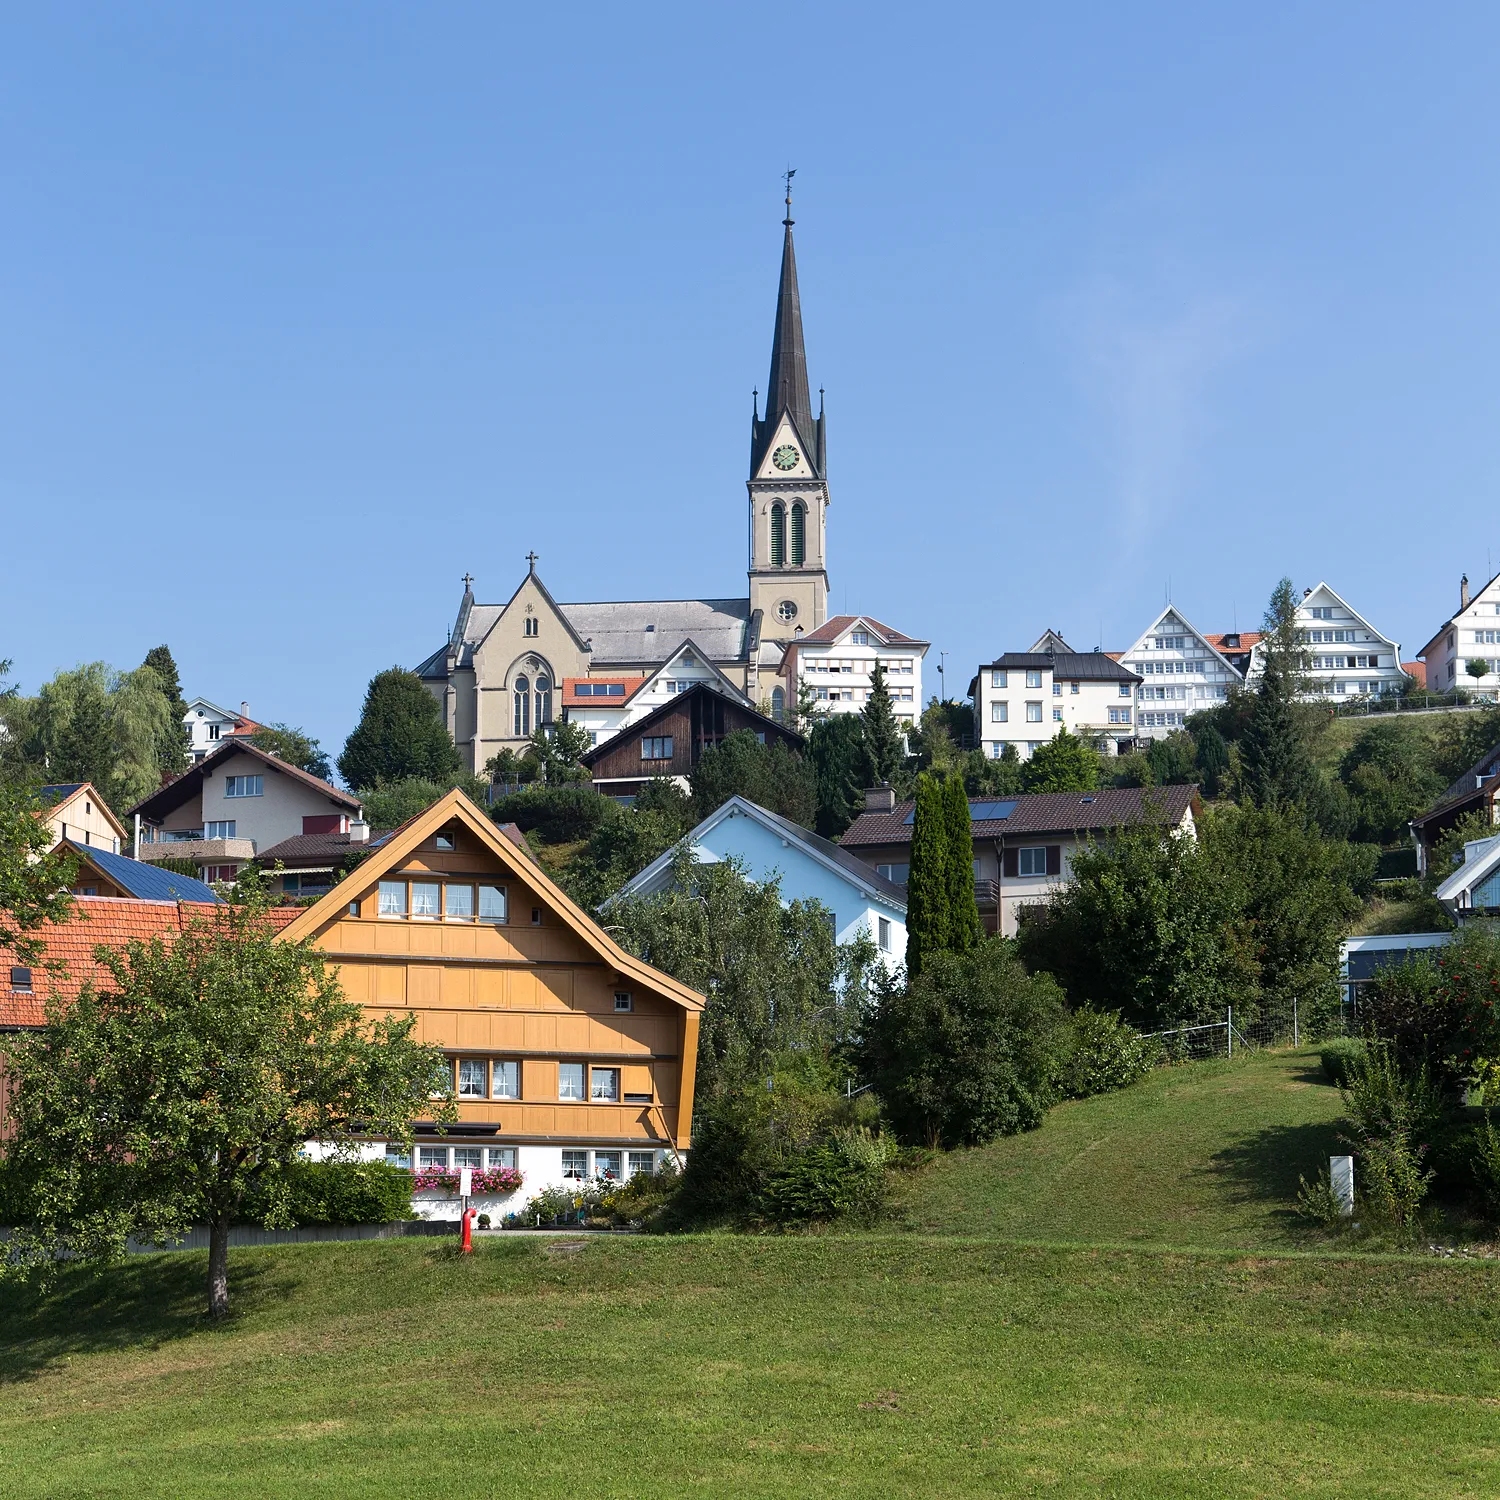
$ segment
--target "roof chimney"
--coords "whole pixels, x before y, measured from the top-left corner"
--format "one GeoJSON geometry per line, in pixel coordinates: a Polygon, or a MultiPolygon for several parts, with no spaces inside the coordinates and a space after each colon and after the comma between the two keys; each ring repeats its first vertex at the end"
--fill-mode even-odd
{"type": "Polygon", "coordinates": [[[1470,604],[1470,594],[1469,581],[1465,573],[1461,579],[1460,592],[1460,610],[1466,610],[1470,604]]]}
{"type": "Polygon", "coordinates": [[[349,843],[354,844],[362,844],[369,842],[370,832],[370,824],[362,818],[351,820],[348,827],[349,843]]]}
{"type": "Polygon", "coordinates": [[[248,720],[249,716],[248,702],[242,700],[241,707],[241,716],[248,720]]]}
{"type": "Polygon", "coordinates": [[[890,784],[883,782],[873,788],[867,789],[865,793],[865,811],[870,812],[889,813],[894,811],[895,803],[895,793],[890,784]]]}
{"type": "Polygon", "coordinates": [[[1305,599],[1309,597],[1313,590],[1309,587],[1304,589],[1303,599],[1305,599]]]}

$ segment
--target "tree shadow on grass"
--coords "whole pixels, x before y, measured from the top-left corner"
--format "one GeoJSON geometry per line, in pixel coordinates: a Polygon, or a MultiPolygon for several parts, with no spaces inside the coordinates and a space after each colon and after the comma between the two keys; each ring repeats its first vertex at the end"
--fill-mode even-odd
{"type": "MultiPolygon", "coordinates": [[[[74,1265],[63,1268],[49,1287],[7,1284],[0,1299],[0,1385],[27,1380],[75,1354],[157,1348],[213,1326],[207,1314],[207,1253],[177,1253],[162,1255],[132,1255],[122,1263],[96,1270],[74,1265]]],[[[237,1258],[230,1254],[230,1318],[226,1326],[271,1295],[285,1295],[288,1270],[267,1257],[237,1258]]]]}
{"type": "Polygon", "coordinates": [[[1306,1227],[1295,1209],[1301,1177],[1313,1181],[1328,1165],[1329,1156],[1348,1152],[1339,1140],[1345,1122],[1331,1122],[1271,1126],[1246,1135],[1214,1154],[1209,1167],[1226,1186],[1228,1202],[1243,1205],[1272,1207],[1272,1218],[1288,1233],[1306,1227]]]}

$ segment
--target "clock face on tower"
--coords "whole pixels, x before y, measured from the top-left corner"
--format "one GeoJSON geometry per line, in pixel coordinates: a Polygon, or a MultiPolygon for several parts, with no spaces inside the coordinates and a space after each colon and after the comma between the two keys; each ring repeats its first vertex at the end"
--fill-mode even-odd
{"type": "Polygon", "coordinates": [[[773,462],[778,469],[788,471],[796,467],[800,459],[799,450],[792,444],[784,444],[776,448],[772,456],[773,462]]]}

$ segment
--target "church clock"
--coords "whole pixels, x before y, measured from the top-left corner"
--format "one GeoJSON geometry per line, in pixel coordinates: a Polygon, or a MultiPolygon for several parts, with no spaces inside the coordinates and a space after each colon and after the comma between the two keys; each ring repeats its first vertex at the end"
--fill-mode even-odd
{"type": "Polygon", "coordinates": [[[788,471],[796,467],[800,459],[800,454],[797,448],[791,444],[784,444],[777,447],[772,456],[773,462],[778,469],[788,471]]]}

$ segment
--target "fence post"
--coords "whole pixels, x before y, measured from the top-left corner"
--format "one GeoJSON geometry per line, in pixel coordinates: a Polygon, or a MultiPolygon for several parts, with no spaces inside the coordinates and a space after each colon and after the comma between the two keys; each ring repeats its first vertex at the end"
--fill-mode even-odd
{"type": "Polygon", "coordinates": [[[1232,1005],[1227,1006],[1227,1018],[1226,1023],[1228,1056],[1232,1059],[1233,1051],[1233,1012],[1232,1005]]]}
{"type": "Polygon", "coordinates": [[[1298,998],[1294,994],[1293,1007],[1294,1033],[1294,1048],[1300,1046],[1300,1040],[1298,1018],[1298,998]]]}

